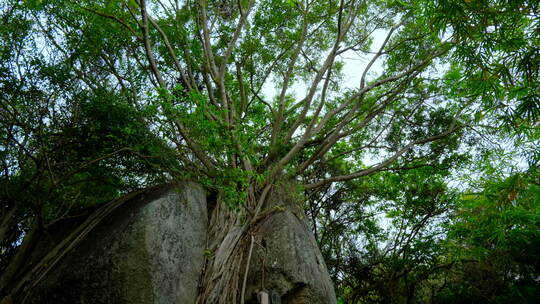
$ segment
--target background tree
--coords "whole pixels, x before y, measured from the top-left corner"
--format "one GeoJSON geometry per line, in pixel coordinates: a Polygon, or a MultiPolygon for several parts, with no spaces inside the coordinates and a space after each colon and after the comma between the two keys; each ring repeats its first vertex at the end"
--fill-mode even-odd
{"type": "MultiPolygon", "coordinates": [[[[327,256],[343,261],[346,241],[354,241],[354,231],[325,225],[335,231],[325,235],[318,226],[336,222],[336,215],[345,212],[358,231],[378,231],[367,219],[375,199],[385,200],[381,210],[389,213],[400,230],[387,249],[395,258],[380,260],[375,237],[369,244],[375,268],[392,269],[394,279],[407,278],[420,262],[412,252],[436,239],[436,228],[424,233],[452,204],[444,181],[453,169],[466,164],[471,131],[482,135],[504,129],[531,144],[538,124],[538,4],[527,1],[260,1],[86,1],[6,1],[2,6],[2,93],[2,152],[4,193],[2,197],[2,294],[20,293],[21,279],[13,274],[27,271],[17,261],[32,243],[34,226],[41,233],[50,222],[76,214],[82,200],[97,204],[136,188],[185,175],[219,194],[210,219],[211,252],[232,241],[235,248],[227,259],[228,271],[211,264],[207,267],[200,303],[238,302],[242,253],[249,242],[248,234],[271,204],[267,197],[284,184],[294,185],[298,194],[324,198],[307,200],[313,226],[327,256]],[[354,70],[355,85],[346,83],[347,55],[367,60],[354,70]],[[92,181],[105,194],[96,199],[81,182],[92,181]],[[236,225],[243,228],[238,238],[225,238],[236,225]],[[385,37],[372,51],[374,32],[385,37]],[[339,229],[348,233],[336,238],[339,229]]],[[[396,298],[410,299],[418,285],[398,282],[396,298]]],[[[427,263],[424,274],[441,265],[427,263]]]]}

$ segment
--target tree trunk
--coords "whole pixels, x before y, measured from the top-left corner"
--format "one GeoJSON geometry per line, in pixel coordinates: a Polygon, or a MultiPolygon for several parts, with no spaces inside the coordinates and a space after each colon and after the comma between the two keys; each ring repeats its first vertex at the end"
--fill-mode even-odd
{"type": "Polygon", "coordinates": [[[209,213],[210,217],[207,240],[207,254],[205,266],[202,273],[201,282],[201,288],[197,303],[238,303],[241,296],[241,292],[240,287],[242,282],[240,280],[242,267],[246,262],[245,246],[249,235],[249,229],[246,223],[242,223],[240,213],[233,211],[224,204],[219,196],[212,211],[209,213]]]}
{"type": "MultiPolygon", "coordinates": [[[[16,281],[18,274],[19,276],[22,274],[22,270],[27,264],[27,260],[33,249],[39,240],[41,232],[37,225],[33,225],[27,232],[22,243],[14,256],[11,260],[9,264],[0,276],[0,292],[4,293],[11,288],[12,283],[16,281]]],[[[8,294],[0,294],[0,296],[4,296],[8,294]]]]}
{"type": "Polygon", "coordinates": [[[273,292],[281,297],[284,303],[335,303],[336,299],[332,284],[324,261],[306,221],[301,202],[291,197],[288,191],[274,186],[257,216],[251,219],[244,219],[242,213],[233,211],[218,200],[210,215],[208,238],[209,252],[203,273],[201,291],[196,303],[242,303],[256,303],[256,294],[264,290],[273,292]]]}

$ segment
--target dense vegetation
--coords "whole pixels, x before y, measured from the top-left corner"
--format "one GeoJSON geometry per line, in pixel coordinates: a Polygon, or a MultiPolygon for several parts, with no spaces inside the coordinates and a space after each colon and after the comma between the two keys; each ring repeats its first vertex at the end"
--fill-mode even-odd
{"type": "MultiPolygon", "coordinates": [[[[212,236],[222,241],[231,227],[239,225],[251,230],[272,188],[294,184],[294,191],[305,203],[305,210],[335,283],[340,302],[350,303],[537,303],[540,299],[540,5],[537,1],[515,0],[328,0],[203,1],[117,0],[89,1],[39,0],[3,0],[0,9],[0,297],[23,293],[37,270],[24,262],[52,225],[71,218],[84,217],[95,208],[136,189],[176,179],[195,179],[217,194],[219,206],[212,216],[225,219],[212,236]]],[[[238,268],[218,282],[205,282],[206,290],[221,288],[230,302],[236,302],[238,268]]],[[[214,303],[203,291],[200,301],[214,303]]],[[[231,261],[240,257],[233,251],[231,261]]]]}

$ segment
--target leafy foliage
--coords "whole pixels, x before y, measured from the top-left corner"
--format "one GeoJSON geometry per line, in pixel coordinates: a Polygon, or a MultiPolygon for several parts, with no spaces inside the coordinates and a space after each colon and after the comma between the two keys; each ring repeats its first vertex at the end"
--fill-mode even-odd
{"type": "MultiPolygon", "coordinates": [[[[539,93],[539,5],[534,1],[479,0],[267,1],[173,1],[145,0],[84,1],[46,0],[22,1],[8,0],[0,4],[0,155],[1,165],[0,270],[0,295],[18,291],[5,288],[22,266],[17,265],[31,249],[33,231],[41,236],[52,223],[83,214],[88,207],[104,203],[129,191],[165,181],[185,178],[201,182],[248,227],[254,226],[272,188],[291,183],[306,199],[306,211],[344,302],[399,302],[504,301],[535,298],[538,234],[539,93]],[[457,186],[456,176],[467,183],[457,186]]],[[[228,297],[238,293],[223,291],[228,297]]]]}

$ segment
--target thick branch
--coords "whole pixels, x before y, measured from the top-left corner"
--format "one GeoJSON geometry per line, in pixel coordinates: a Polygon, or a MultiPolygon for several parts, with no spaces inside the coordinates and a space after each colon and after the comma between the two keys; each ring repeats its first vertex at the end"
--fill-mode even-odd
{"type": "Polygon", "coordinates": [[[317,182],[305,185],[306,189],[313,189],[324,185],[329,183],[341,181],[345,181],[357,178],[371,174],[385,168],[397,160],[401,156],[405,153],[412,149],[414,146],[437,140],[445,137],[457,130],[458,128],[454,122],[451,127],[446,131],[437,135],[414,141],[408,144],[393,155],[384,161],[378,164],[367,169],[357,171],[351,174],[345,175],[334,176],[321,180],[317,182]]]}
{"type": "Polygon", "coordinates": [[[140,8],[142,19],[141,29],[143,32],[143,39],[145,51],[151,68],[158,82],[160,87],[165,87],[165,83],[162,78],[161,74],[157,66],[154,55],[153,56],[152,49],[149,35],[148,24],[148,13],[147,15],[145,0],[140,0],[140,8]]]}
{"type": "Polygon", "coordinates": [[[173,60],[174,63],[176,68],[179,73],[182,80],[187,86],[187,90],[191,91],[192,89],[190,82],[186,77],[186,76],[176,56],[167,36],[165,33],[157,23],[154,19],[149,16],[148,15],[148,19],[153,26],[158,31],[161,36],[169,54],[173,60]]]}
{"type": "Polygon", "coordinates": [[[272,130],[271,143],[273,146],[277,141],[278,135],[284,120],[283,116],[285,107],[285,98],[294,69],[295,65],[297,61],[302,48],[306,40],[307,29],[308,25],[306,15],[304,15],[302,26],[302,32],[300,38],[291,58],[285,74],[279,98],[278,105],[278,110],[277,115],[275,119],[274,125],[272,130]]]}
{"type": "Polygon", "coordinates": [[[246,11],[244,12],[241,7],[241,0],[238,4],[240,11],[240,16],[239,20],[232,37],[228,44],[227,48],[224,54],[219,71],[219,78],[222,79],[225,73],[228,60],[232,53],[234,48],[236,47],[236,43],[241,33],[243,27],[249,14],[254,3],[254,0],[251,0],[246,11]]]}
{"type": "Polygon", "coordinates": [[[360,88],[363,88],[365,85],[365,79],[367,74],[371,68],[372,66],[376,61],[383,53],[386,46],[389,40],[396,29],[400,27],[403,23],[403,21],[397,25],[391,28],[380,48],[377,53],[370,61],[364,70],[362,75],[361,78],[360,84],[360,88]]]}
{"type": "MultiPolygon", "coordinates": [[[[371,122],[376,117],[386,109],[398,96],[409,82],[413,78],[420,72],[418,70],[399,85],[396,89],[389,92],[392,93],[380,106],[369,113],[363,121],[354,128],[352,128],[349,132],[341,133],[341,130],[350,124],[360,106],[361,102],[357,102],[353,108],[341,119],[341,123],[333,130],[328,135],[315,153],[310,158],[300,165],[298,171],[302,171],[318,159],[324,156],[339,139],[363,128],[371,122]]],[[[321,123],[320,127],[324,126],[323,122],[326,123],[326,119],[330,119],[326,117],[321,123]]]]}

